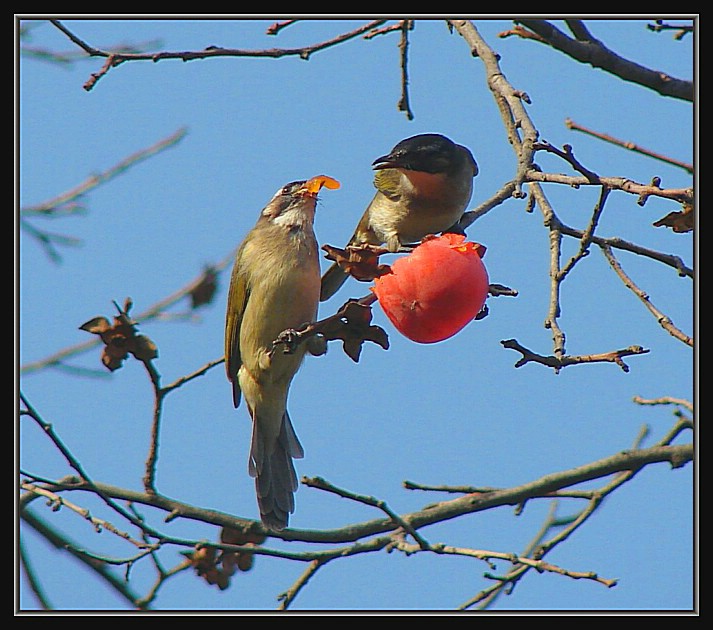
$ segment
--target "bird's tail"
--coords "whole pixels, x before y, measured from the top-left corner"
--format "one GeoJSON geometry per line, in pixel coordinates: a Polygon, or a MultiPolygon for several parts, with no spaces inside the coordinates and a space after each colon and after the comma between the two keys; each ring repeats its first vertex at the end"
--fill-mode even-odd
{"type": "Polygon", "coordinates": [[[294,512],[294,494],[299,484],[292,459],[304,457],[303,448],[298,439],[288,415],[285,410],[278,438],[270,445],[258,428],[261,423],[253,419],[253,429],[249,462],[249,473],[255,480],[257,500],[262,522],[268,528],[279,531],[287,527],[290,513],[294,512]]]}
{"type": "Polygon", "coordinates": [[[326,301],[335,294],[348,278],[348,274],[335,262],[323,275],[321,281],[320,301],[326,301]]]}

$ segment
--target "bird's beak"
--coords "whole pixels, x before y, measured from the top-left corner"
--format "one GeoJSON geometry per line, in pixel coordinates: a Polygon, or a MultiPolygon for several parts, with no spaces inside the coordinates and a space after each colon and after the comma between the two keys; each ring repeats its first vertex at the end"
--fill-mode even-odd
{"type": "Polygon", "coordinates": [[[390,168],[396,168],[401,166],[398,159],[393,158],[395,157],[390,154],[378,158],[372,162],[373,170],[380,170],[390,168]]]}

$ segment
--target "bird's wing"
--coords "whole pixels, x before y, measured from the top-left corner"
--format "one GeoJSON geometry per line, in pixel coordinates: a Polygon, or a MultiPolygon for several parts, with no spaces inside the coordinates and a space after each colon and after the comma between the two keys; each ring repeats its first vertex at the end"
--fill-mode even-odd
{"type": "Polygon", "coordinates": [[[245,276],[239,269],[242,251],[242,246],[237,255],[232,274],[230,284],[226,317],[225,350],[226,373],[233,386],[233,397],[234,405],[237,409],[240,402],[241,394],[237,374],[242,362],[240,348],[240,331],[245,310],[249,297],[249,290],[245,276]]]}
{"type": "Polygon", "coordinates": [[[401,175],[398,170],[388,168],[381,170],[377,170],[374,175],[374,186],[383,194],[389,198],[395,200],[400,197],[399,187],[401,175]]]}

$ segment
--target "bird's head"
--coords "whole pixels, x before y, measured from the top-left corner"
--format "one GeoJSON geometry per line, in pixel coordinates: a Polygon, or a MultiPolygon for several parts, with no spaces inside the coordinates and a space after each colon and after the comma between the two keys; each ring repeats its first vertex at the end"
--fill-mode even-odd
{"type": "Polygon", "coordinates": [[[319,191],[324,187],[337,190],[340,186],[338,181],[326,175],[320,175],[307,180],[302,180],[291,182],[283,186],[275,193],[262,212],[262,216],[274,222],[302,223],[306,219],[311,222],[313,218],[319,191]]]}
{"type": "Polygon", "coordinates": [[[443,173],[447,174],[456,172],[465,167],[470,167],[473,171],[473,177],[477,174],[478,168],[472,154],[467,148],[457,144],[443,135],[430,133],[412,136],[397,143],[389,153],[374,160],[372,165],[375,170],[395,168],[434,174],[443,173]]]}

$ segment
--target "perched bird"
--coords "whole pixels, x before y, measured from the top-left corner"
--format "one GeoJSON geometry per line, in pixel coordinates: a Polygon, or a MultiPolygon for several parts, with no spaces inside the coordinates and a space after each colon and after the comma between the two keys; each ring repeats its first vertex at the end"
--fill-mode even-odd
{"type": "Polygon", "coordinates": [[[248,469],[255,482],[258,506],[263,524],[274,530],[284,530],[294,509],[294,493],[297,488],[297,477],[292,459],[303,457],[304,452],[293,427],[286,407],[289,387],[304,357],[305,345],[299,345],[292,355],[273,349],[273,343],[281,332],[315,320],[319,302],[320,280],[319,250],[313,227],[318,192],[322,187],[337,188],[339,183],[325,175],[305,181],[292,182],[279,189],[262,211],[256,225],[247,235],[238,250],[233,268],[228,296],[225,333],[225,353],[227,376],[232,385],[234,406],[238,408],[242,393],[252,420],[252,433],[248,469]]]}
{"type": "MultiPolygon", "coordinates": [[[[370,244],[377,246],[385,244],[389,252],[397,252],[402,246],[418,244],[424,236],[454,229],[471,198],[473,181],[478,172],[478,167],[471,151],[440,134],[421,134],[402,140],[388,154],[376,159],[372,164],[375,170],[374,183],[377,191],[363,215],[348,245],[370,244]]],[[[322,279],[320,300],[327,300],[340,288],[348,274],[335,263],[325,273],[322,279]]]]}

